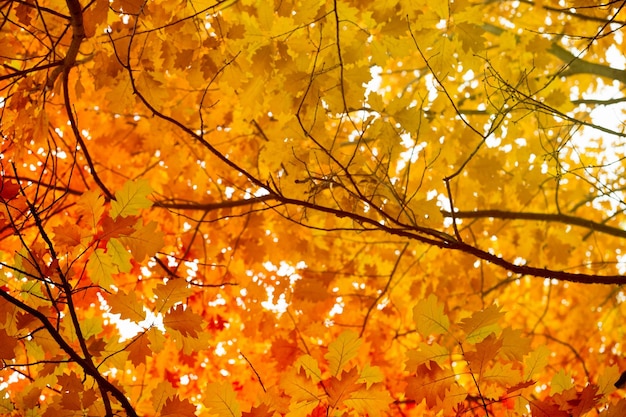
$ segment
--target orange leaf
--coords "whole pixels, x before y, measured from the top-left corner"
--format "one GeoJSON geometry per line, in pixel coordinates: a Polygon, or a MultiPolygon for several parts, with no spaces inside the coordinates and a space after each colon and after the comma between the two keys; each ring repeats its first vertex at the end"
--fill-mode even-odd
{"type": "Polygon", "coordinates": [[[128,295],[121,291],[114,294],[110,294],[107,299],[107,302],[111,309],[110,312],[114,314],[120,314],[121,318],[130,320],[134,322],[142,322],[146,317],[143,305],[138,298],[136,293],[131,292],[128,295]]]}
{"type": "Polygon", "coordinates": [[[102,220],[102,232],[98,236],[99,239],[106,240],[117,237],[131,235],[135,230],[134,226],[137,221],[137,216],[119,217],[112,219],[107,213],[102,220]]]}
{"type": "Polygon", "coordinates": [[[428,407],[435,407],[445,396],[446,392],[455,381],[455,375],[451,370],[442,368],[435,362],[431,362],[430,367],[421,364],[417,369],[416,376],[408,378],[408,385],[406,389],[406,394],[408,398],[415,400],[417,404],[425,400],[428,407]]]}
{"type": "Polygon", "coordinates": [[[195,417],[196,407],[192,404],[187,399],[181,400],[178,395],[174,395],[174,397],[167,399],[161,411],[160,416],[163,417],[195,417]]]}
{"type": "Polygon", "coordinates": [[[242,417],[271,417],[275,414],[273,410],[266,404],[261,404],[258,406],[252,407],[250,411],[251,412],[244,412],[242,413],[242,417]]]}
{"type": "Polygon", "coordinates": [[[145,358],[152,355],[153,353],[149,346],[150,346],[150,342],[148,338],[144,332],[135,338],[126,349],[129,353],[128,358],[135,366],[139,366],[140,364],[145,362],[145,358]]]}
{"type": "Polygon", "coordinates": [[[184,307],[181,303],[170,310],[164,317],[163,322],[166,327],[180,332],[184,336],[190,336],[196,338],[198,337],[198,331],[202,331],[201,327],[203,320],[201,316],[197,315],[184,307]]]}
{"type": "Polygon", "coordinates": [[[17,347],[18,343],[17,339],[13,337],[8,335],[5,330],[0,328],[0,359],[11,359],[15,358],[15,354],[14,349],[17,347]]]}
{"type": "Polygon", "coordinates": [[[327,390],[329,395],[329,405],[334,408],[338,407],[345,398],[351,393],[363,387],[363,384],[357,383],[360,374],[355,366],[348,371],[342,371],[341,378],[333,377],[329,381],[327,390]]]}

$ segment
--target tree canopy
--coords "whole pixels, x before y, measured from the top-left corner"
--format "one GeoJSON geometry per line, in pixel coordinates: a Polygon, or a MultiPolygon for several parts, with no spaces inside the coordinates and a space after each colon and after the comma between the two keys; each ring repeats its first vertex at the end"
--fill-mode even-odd
{"type": "Polygon", "coordinates": [[[625,238],[624,29],[624,1],[552,0],[381,0],[373,2],[353,0],[6,0],[0,2],[0,360],[0,414],[19,416],[382,416],[386,415],[463,416],[626,416],[624,386],[625,238]]]}

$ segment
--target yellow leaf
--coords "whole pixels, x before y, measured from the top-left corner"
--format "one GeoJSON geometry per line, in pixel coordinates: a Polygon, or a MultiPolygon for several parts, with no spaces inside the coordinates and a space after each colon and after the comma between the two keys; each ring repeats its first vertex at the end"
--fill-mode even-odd
{"type": "Polygon", "coordinates": [[[308,378],[315,382],[319,382],[322,378],[322,374],[317,362],[312,356],[308,355],[301,355],[293,366],[297,369],[303,369],[305,372],[308,378]]]}
{"type": "Polygon", "coordinates": [[[548,360],[550,355],[550,349],[544,345],[540,345],[535,351],[531,352],[529,356],[524,360],[524,370],[525,368],[524,379],[527,381],[531,379],[533,375],[537,373],[542,372],[546,365],[548,364],[548,360]]]}
{"type": "Polygon", "coordinates": [[[420,301],[418,303],[413,309],[413,316],[417,331],[424,337],[447,333],[450,325],[449,318],[444,313],[444,309],[442,304],[438,302],[437,298],[434,294],[430,294],[427,298],[420,301]]]}
{"type": "Polygon", "coordinates": [[[142,179],[135,181],[127,181],[120,190],[115,193],[116,200],[111,202],[111,215],[113,219],[119,216],[126,217],[130,215],[138,215],[141,209],[151,207],[153,203],[147,197],[152,191],[148,181],[142,179]]]}
{"type": "Polygon", "coordinates": [[[616,390],[615,384],[620,378],[621,374],[617,365],[613,365],[602,372],[597,381],[598,389],[598,394],[608,395],[616,390]]]}
{"type": "Polygon", "coordinates": [[[442,365],[444,361],[450,357],[450,353],[448,349],[436,343],[428,344],[421,342],[416,350],[411,350],[407,352],[408,358],[406,362],[406,367],[409,372],[415,372],[418,366],[424,364],[430,369],[430,362],[432,361],[441,365],[442,365]]]}
{"type": "Polygon", "coordinates": [[[87,271],[89,274],[91,281],[95,284],[100,286],[105,289],[107,289],[115,283],[111,275],[117,272],[117,268],[113,263],[111,256],[102,249],[98,248],[91,255],[87,264],[87,271]]]}
{"type": "Polygon", "coordinates": [[[118,239],[112,237],[107,243],[107,254],[110,254],[112,263],[116,266],[119,272],[129,272],[132,266],[130,261],[131,259],[131,255],[118,239]]]}
{"type": "Polygon", "coordinates": [[[384,375],[381,370],[378,366],[374,366],[366,365],[361,371],[359,376],[358,383],[365,383],[368,390],[374,383],[382,382],[384,379],[384,375]]]}
{"type": "Polygon", "coordinates": [[[203,395],[203,404],[208,408],[211,413],[220,417],[241,417],[241,413],[240,406],[236,398],[236,395],[232,388],[229,384],[211,383],[205,389],[203,395]]]}
{"type": "Polygon", "coordinates": [[[356,410],[359,415],[367,415],[372,417],[376,417],[380,416],[382,412],[386,411],[393,399],[385,388],[377,385],[369,389],[361,389],[354,392],[350,393],[349,398],[344,401],[344,405],[345,405],[356,410]]]}
{"type": "Polygon", "coordinates": [[[469,343],[473,344],[481,341],[490,334],[499,330],[499,326],[496,324],[504,315],[504,313],[500,311],[500,306],[492,305],[484,310],[473,313],[471,317],[461,321],[460,328],[466,332],[466,336],[465,340],[469,343]]]}
{"type": "Polygon", "coordinates": [[[329,344],[329,351],[324,357],[328,360],[331,374],[336,377],[350,359],[354,358],[358,354],[358,350],[362,343],[362,341],[355,332],[349,330],[341,333],[337,339],[329,344]]]}
{"type": "Polygon", "coordinates": [[[568,390],[574,386],[571,375],[567,373],[561,368],[553,377],[550,385],[551,389],[550,390],[550,394],[553,395],[561,393],[568,390]]]}
{"type": "Polygon", "coordinates": [[[500,337],[502,340],[502,345],[500,352],[503,356],[509,359],[514,359],[520,361],[522,361],[524,355],[530,352],[530,339],[524,338],[520,335],[522,334],[521,330],[514,330],[510,328],[504,328],[500,337]]]}

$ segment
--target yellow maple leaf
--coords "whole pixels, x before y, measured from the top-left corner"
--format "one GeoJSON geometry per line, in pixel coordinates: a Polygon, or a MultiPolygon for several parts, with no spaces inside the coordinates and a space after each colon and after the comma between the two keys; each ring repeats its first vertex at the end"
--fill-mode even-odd
{"type": "Polygon", "coordinates": [[[551,351],[546,345],[542,345],[532,352],[531,352],[529,356],[525,358],[524,363],[524,380],[529,381],[533,375],[543,371],[543,370],[548,363],[548,361],[551,351]]]}
{"type": "Polygon", "coordinates": [[[111,215],[113,219],[117,218],[119,216],[126,217],[130,215],[138,215],[141,209],[151,207],[153,203],[146,197],[152,193],[152,189],[147,180],[142,179],[135,181],[127,181],[120,190],[115,193],[116,200],[111,202],[111,215]]]}
{"type": "Polygon", "coordinates": [[[102,249],[97,248],[91,255],[87,264],[87,271],[92,282],[95,284],[107,289],[115,283],[111,274],[118,273],[117,268],[114,264],[111,256],[102,249]]]}
{"type": "Polygon", "coordinates": [[[208,408],[210,412],[220,417],[241,417],[242,414],[239,403],[236,398],[236,395],[230,384],[220,383],[211,383],[206,386],[203,393],[203,404],[208,408]]]}
{"type": "Polygon", "coordinates": [[[447,333],[449,329],[450,323],[449,318],[444,313],[443,305],[438,302],[437,298],[434,294],[430,294],[427,298],[419,301],[417,305],[413,309],[413,316],[417,331],[424,337],[447,333]]]}
{"type": "Polygon", "coordinates": [[[349,398],[344,401],[345,406],[355,409],[359,415],[366,415],[373,417],[377,417],[382,415],[386,411],[393,400],[388,391],[381,385],[377,384],[367,389],[360,389],[354,392],[350,393],[349,398]]]}
{"type": "Polygon", "coordinates": [[[481,341],[490,334],[500,329],[497,323],[500,319],[504,317],[504,313],[500,311],[502,309],[496,305],[492,305],[486,309],[473,313],[471,317],[462,320],[459,327],[466,332],[465,340],[469,343],[476,343],[481,341]]]}
{"type": "Polygon", "coordinates": [[[341,333],[338,338],[329,344],[328,348],[328,352],[324,357],[328,360],[331,374],[336,377],[347,363],[358,354],[359,347],[361,346],[362,341],[355,332],[349,330],[341,333]]]}

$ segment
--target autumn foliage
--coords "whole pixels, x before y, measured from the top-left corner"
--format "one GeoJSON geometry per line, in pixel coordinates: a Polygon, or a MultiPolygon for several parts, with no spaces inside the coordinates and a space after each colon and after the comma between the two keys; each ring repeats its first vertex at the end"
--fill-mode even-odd
{"type": "Polygon", "coordinates": [[[626,300],[625,227],[626,149],[624,145],[624,2],[576,0],[497,1],[485,0],[412,1],[306,0],[3,0],[0,9],[0,414],[10,416],[248,416],[626,416],[623,385],[626,300]]]}

